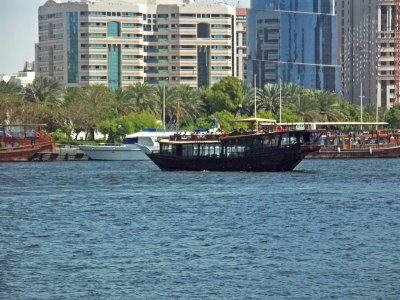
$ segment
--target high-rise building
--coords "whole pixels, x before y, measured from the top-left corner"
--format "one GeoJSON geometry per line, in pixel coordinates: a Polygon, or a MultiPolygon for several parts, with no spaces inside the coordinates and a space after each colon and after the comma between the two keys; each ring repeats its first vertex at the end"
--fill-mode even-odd
{"type": "Polygon", "coordinates": [[[339,69],[336,58],[336,17],[334,13],[334,0],[252,0],[247,20],[248,36],[248,60],[247,64],[248,82],[252,84],[256,74],[256,86],[261,87],[267,83],[278,83],[281,79],[282,83],[294,82],[306,88],[339,91],[339,69]]]}
{"type": "Polygon", "coordinates": [[[396,100],[395,93],[395,6],[397,1],[393,0],[360,0],[358,1],[348,0],[337,1],[336,8],[338,19],[338,54],[342,72],[341,77],[342,91],[343,97],[351,102],[361,104],[361,95],[363,98],[363,104],[371,104],[386,108],[392,107],[396,100]]]}
{"type": "Polygon", "coordinates": [[[353,103],[361,104],[361,95],[363,98],[363,104],[375,104],[376,100],[376,78],[377,74],[376,65],[376,52],[377,48],[376,35],[377,22],[376,21],[377,9],[376,0],[342,0],[336,2],[337,24],[337,48],[338,58],[341,68],[341,93],[343,98],[353,103]]]}
{"type": "Polygon", "coordinates": [[[246,66],[247,50],[247,8],[237,8],[236,11],[236,58],[237,56],[236,63],[236,77],[245,82],[247,77],[247,70],[246,66]]]}
{"type": "Polygon", "coordinates": [[[376,97],[378,105],[388,109],[393,106],[396,101],[395,88],[395,31],[395,5],[396,1],[392,0],[378,0],[377,25],[377,61],[377,75],[376,97]]]}
{"type": "Polygon", "coordinates": [[[226,76],[235,76],[236,70],[235,52],[236,34],[235,7],[229,5],[204,2],[194,2],[190,0],[82,0],[78,2],[61,2],[54,0],[48,0],[39,10],[39,42],[36,46],[36,69],[39,75],[56,77],[60,82],[70,86],[86,86],[90,84],[105,84],[112,88],[122,87],[138,81],[153,84],[166,84],[170,85],[185,84],[195,87],[208,86],[226,76]]]}

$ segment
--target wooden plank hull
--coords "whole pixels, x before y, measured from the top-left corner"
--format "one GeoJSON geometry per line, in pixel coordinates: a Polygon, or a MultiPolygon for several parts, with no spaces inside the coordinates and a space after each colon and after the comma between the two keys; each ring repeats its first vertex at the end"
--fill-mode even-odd
{"type": "Polygon", "coordinates": [[[291,147],[293,148],[282,149],[278,149],[262,155],[246,157],[201,157],[195,158],[191,157],[187,158],[179,156],[173,156],[156,153],[151,153],[147,154],[152,161],[162,170],[169,171],[185,170],[186,171],[244,171],[267,172],[290,171],[294,169],[301,161],[304,157],[304,153],[302,152],[300,147],[291,147]]]}
{"type": "Polygon", "coordinates": [[[396,146],[398,147],[378,148],[373,149],[347,150],[336,151],[330,150],[326,150],[322,149],[318,152],[313,152],[308,154],[305,158],[308,159],[353,159],[376,158],[400,158],[400,146],[396,146]]]}
{"type": "Polygon", "coordinates": [[[54,142],[45,142],[47,143],[38,144],[30,146],[15,147],[9,148],[0,148],[0,162],[17,162],[30,161],[36,153],[41,152],[54,152],[54,142]]]}

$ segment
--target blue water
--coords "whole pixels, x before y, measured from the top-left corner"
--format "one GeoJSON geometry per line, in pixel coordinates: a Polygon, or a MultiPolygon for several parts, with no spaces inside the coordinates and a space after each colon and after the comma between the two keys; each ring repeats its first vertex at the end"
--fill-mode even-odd
{"type": "Polygon", "coordinates": [[[400,160],[308,160],[302,162],[294,172],[278,173],[161,172],[150,162],[93,162],[3,163],[0,167],[0,299],[328,299],[400,299],[400,160]]]}

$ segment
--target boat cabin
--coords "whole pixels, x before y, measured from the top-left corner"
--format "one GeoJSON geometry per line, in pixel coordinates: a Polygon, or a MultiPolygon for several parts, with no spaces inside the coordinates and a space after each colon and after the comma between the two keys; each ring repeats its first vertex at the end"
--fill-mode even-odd
{"type": "Polygon", "coordinates": [[[290,132],[280,132],[266,133],[262,132],[250,134],[233,134],[222,137],[213,136],[212,138],[207,136],[201,139],[197,137],[187,137],[183,140],[177,137],[171,137],[170,140],[160,140],[160,154],[170,156],[207,158],[224,157],[245,157],[261,155],[278,149],[298,147],[305,144],[311,144],[320,137],[321,132],[288,131],[290,132]]]}

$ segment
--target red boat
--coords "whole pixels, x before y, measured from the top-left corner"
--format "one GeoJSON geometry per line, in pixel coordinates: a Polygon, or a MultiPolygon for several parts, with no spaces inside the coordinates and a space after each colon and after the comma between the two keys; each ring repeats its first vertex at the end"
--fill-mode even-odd
{"type": "Polygon", "coordinates": [[[55,142],[51,136],[45,131],[46,124],[8,124],[4,125],[0,125],[0,162],[25,161],[30,161],[36,153],[43,152],[55,152],[55,142]]]}

